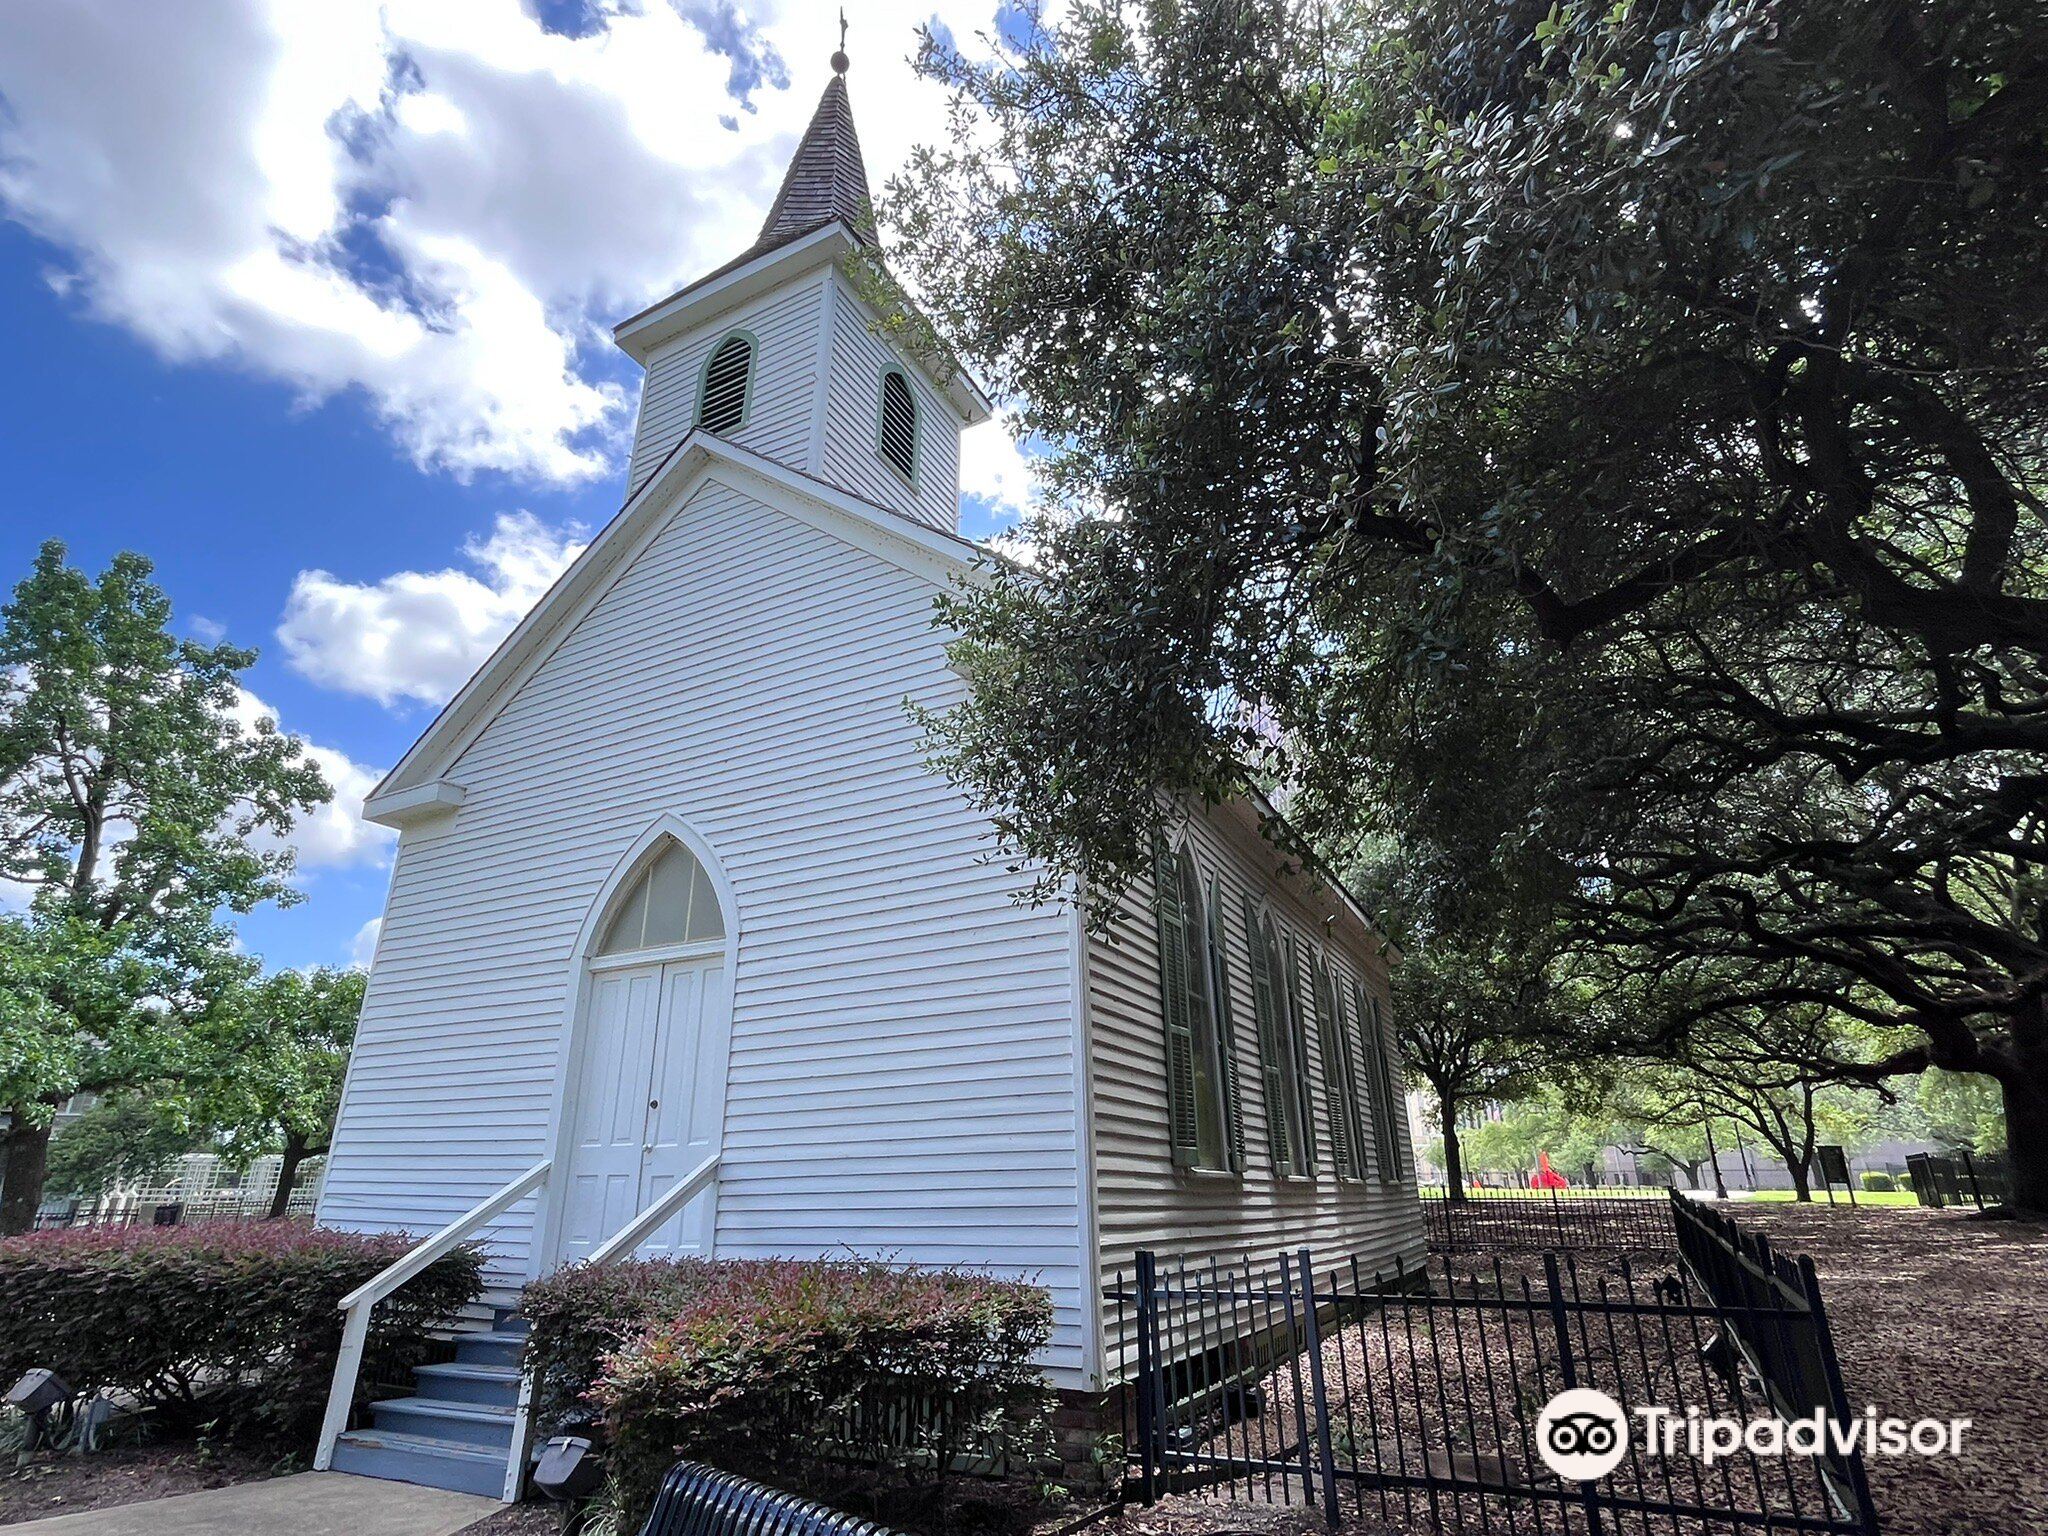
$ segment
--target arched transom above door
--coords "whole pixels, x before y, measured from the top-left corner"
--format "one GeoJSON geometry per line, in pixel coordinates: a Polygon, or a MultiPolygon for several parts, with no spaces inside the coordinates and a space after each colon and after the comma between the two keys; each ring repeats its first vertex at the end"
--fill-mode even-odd
{"type": "Polygon", "coordinates": [[[604,930],[595,953],[602,958],[641,951],[723,941],[726,930],[715,887],[699,860],[683,844],[670,840],[631,884],[604,930]]]}

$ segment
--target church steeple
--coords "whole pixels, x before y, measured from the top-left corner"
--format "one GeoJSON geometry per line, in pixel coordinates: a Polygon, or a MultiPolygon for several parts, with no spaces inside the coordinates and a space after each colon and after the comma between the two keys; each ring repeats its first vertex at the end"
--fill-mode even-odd
{"type": "Polygon", "coordinates": [[[647,369],[628,482],[629,494],[639,491],[689,434],[781,464],[874,505],[948,532],[957,530],[959,435],[964,426],[987,419],[992,406],[966,372],[905,348],[889,318],[900,318],[906,301],[852,269],[880,250],[868,178],[848,96],[843,32],[833,71],[755,240],[741,255],[617,327],[618,344],[647,369]]]}
{"type": "Polygon", "coordinates": [[[832,57],[834,72],[791,163],[753,249],[756,255],[800,238],[835,220],[843,222],[870,247],[879,243],[873,219],[871,193],[844,79],[848,60],[843,48],[832,57]]]}

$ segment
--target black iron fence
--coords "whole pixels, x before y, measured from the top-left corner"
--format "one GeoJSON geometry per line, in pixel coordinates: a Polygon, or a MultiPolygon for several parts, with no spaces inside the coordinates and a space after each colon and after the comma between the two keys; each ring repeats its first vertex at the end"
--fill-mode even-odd
{"type": "Polygon", "coordinates": [[[1907,1157],[1907,1175],[1919,1205],[1935,1208],[1974,1205],[1978,1210],[2008,1201],[2007,1165],[2001,1156],[1974,1157],[1966,1150],[1959,1150],[1952,1157],[1916,1153],[1907,1157]]]}
{"type": "Polygon", "coordinates": [[[1399,1529],[1569,1536],[1676,1536],[1683,1532],[1797,1531],[1875,1536],[1877,1525],[1858,1449],[1839,1456],[1773,1455],[1746,1444],[1704,1457],[1692,1437],[1710,1420],[1748,1426],[1801,1410],[1844,1425],[1851,1421],[1811,1266],[1791,1267],[1704,1221],[1684,1230],[1688,1256],[1680,1265],[1642,1267],[1624,1254],[1601,1268],[1552,1253],[1462,1267],[1452,1258],[1375,1274],[1352,1260],[1326,1270],[1307,1249],[1260,1264],[1190,1266],[1145,1252],[1112,1292],[1138,1343],[1126,1428],[1136,1492],[1148,1502],[1169,1491],[1318,1508],[1332,1526],[1375,1519],[1399,1529]],[[1618,1464],[1593,1482],[1572,1481],[1550,1470],[1537,1437],[1558,1432],[1542,1411],[1560,1391],[1592,1387],[1619,1405],[1629,1442],[1618,1464]]]}
{"type": "MultiPolygon", "coordinates": [[[[72,1200],[43,1205],[35,1219],[36,1230],[82,1227],[179,1226],[218,1221],[243,1221],[268,1219],[270,1199],[266,1194],[258,1204],[232,1196],[216,1196],[187,1200],[153,1201],[110,1206],[72,1200]]],[[[314,1191],[294,1192],[288,1204],[287,1217],[308,1221],[315,1212],[316,1198],[314,1191]]]]}
{"type": "Polygon", "coordinates": [[[1595,1193],[1548,1190],[1465,1191],[1464,1198],[1444,1187],[1425,1187],[1420,1191],[1430,1249],[1438,1255],[1600,1249],[1643,1252],[1669,1252],[1675,1241],[1670,1213],[1672,1195],[1661,1187],[1623,1193],[1611,1188],[1595,1193]]]}

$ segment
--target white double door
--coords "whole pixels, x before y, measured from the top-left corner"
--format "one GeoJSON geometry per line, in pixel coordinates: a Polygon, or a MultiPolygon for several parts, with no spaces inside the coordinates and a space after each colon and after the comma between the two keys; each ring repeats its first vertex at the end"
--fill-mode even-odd
{"type": "MultiPolygon", "coordinates": [[[[592,971],[580,1039],[572,1139],[559,1258],[566,1263],[583,1259],[719,1149],[722,1136],[729,1036],[729,1003],[722,957],[592,971]]],[[[636,1250],[641,1258],[713,1252],[716,1180],[636,1250]]]]}

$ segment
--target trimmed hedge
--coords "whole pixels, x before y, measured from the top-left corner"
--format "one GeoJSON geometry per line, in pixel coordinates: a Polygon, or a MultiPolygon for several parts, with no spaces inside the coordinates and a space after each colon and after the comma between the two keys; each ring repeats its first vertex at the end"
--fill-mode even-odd
{"type": "Polygon", "coordinates": [[[1035,1358],[1051,1336],[1051,1300],[1042,1288],[953,1270],[905,1269],[866,1261],[678,1261],[566,1269],[528,1289],[522,1308],[531,1325],[529,1356],[547,1413],[581,1400],[601,1410],[627,1528],[643,1516],[667,1467],[681,1455],[780,1481],[805,1479],[832,1462],[853,1462],[918,1479],[942,1476],[965,1463],[988,1458],[1014,1466],[1040,1456],[1052,1398],[1035,1358]]]}
{"type": "Polygon", "coordinates": [[[1861,1185],[1866,1192],[1892,1192],[1895,1188],[1895,1179],[1890,1173],[1876,1171],[1866,1171],[1861,1174],[1861,1185]]]}
{"type": "MultiPolygon", "coordinates": [[[[125,1391],[181,1429],[207,1428],[277,1452],[306,1449],[321,1417],[340,1343],[340,1299],[404,1254],[414,1241],[400,1234],[366,1237],[282,1221],[200,1223],[181,1227],[78,1228],[23,1235],[0,1242],[0,1381],[37,1366],[50,1367],[75,1389],[125,1391]]],[[[375,1309],[359,1384],[396,1379],[425,1354],[427,1327],[447,1319],[480,1292],[481,1254],[464,1248],[428,1269],[375,1309]]]]}

